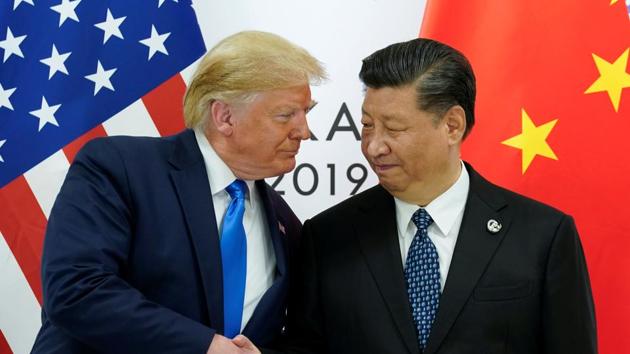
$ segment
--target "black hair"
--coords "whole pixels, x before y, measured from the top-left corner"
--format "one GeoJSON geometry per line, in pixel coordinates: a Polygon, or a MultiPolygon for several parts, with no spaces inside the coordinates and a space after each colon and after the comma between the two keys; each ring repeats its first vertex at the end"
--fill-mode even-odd
{"type": "Polygon", "coordinates": [[[440,119],[452,106],[458,105],[462,107],[466,116],[466,126],[464,137],[468,135],[474,124],[474,110],[476,91],[475,77],[470,63],[462,53],[447,45],[431,39],[419,38],[405,42],[396,43],[379,50],[364,59],[359,76],[362,82],[369,88],[396,87],[414,84],[416,91],[418,109],[437,114],[440,119]]]}

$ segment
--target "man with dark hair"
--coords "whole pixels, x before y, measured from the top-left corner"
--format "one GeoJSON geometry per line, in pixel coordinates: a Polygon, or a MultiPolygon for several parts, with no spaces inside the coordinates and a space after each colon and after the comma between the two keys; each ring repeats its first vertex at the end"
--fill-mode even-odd
{"type": "Polygon", "coordinates": [[[474,124],[475,78],[468,60],[456,50],[433,40],[416,39],[379,50],[364,60],[360,77],[367,87],[362,110],[362,151],[380,180],[378,185],[304,222],[301,261],[293,304],[289,309],[289,336],[293,339],[289,352],[310,353],[417,353],[434,354],[551,353],[596,354],[596,334],[593,301],[582,247],[572,218],[558,210],[491,184],[460,158],[460,145],[474,124]]]}

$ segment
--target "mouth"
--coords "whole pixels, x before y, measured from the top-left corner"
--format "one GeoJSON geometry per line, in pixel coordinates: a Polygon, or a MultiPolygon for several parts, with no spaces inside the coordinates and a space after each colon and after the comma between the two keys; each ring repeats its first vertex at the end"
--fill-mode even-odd
{"type": "Polygon", "coordinates": [[[376,173],[382,173],[392,169],[393,168],[397,166],[393,164],[381,164],[373,163],[372,165],[376,173]]]}
{"type": "Polygon", "coordinates": [[[296,156],[298,154],[299,150],[299,149],[295,150],[285,150],[279,151],[280,154],[285,155],[292,157],[296,156]]]}

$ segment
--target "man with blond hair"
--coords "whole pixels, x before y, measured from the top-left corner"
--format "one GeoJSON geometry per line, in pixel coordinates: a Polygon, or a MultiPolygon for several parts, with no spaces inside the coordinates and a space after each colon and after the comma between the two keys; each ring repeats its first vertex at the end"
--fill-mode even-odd
{"type": "Polygon", "coordinates": [[[301,141],[310,137],[305,115],[313,106],[309,87],[326,77],[320,63],[305,50],[276,35],[252,31],[239,33],[222,40],[203,58],[186,92],[184,110],[187,129],[177,135],[161,138],[131,137],[111,137],[93,140],[82,149],[71,167],[51,213],[46,234],[42,264],[44,299],[42,315],[43,322],[32,353],[246,353],[231,340],[242,333],[259,346],[275,346],[284,325],[289,269],[294,261],[290,256],[301,228],[300,222],[285,202],[263,179],[292,171],[301,141]]]}

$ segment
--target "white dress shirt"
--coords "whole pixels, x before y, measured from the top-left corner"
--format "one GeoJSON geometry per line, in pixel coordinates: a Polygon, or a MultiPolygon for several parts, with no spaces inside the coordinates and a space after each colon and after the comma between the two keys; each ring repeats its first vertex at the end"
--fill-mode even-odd
{"type": "MultiPolygon", "coordinates": [[[[276,267],[276,257],[270,237],[269,227],[266,221],[265,212],[260,196],[257,192],[254,181],[245,181],[249,190],[246,201],[243,222],[246,235],[247,247],[246,286],[244,296],[244,305],[241,326],[241,331],[246,326],[261,298],[273,283],[276,267]]],[[[196,128],[195,133],[196,139],[202,154],[208,175],[214,209],[214,214],[220,236],[222,231],[222,221],[231,199],[225,188],[237,178],[227,165],[217,154],[208,141],[204,133],[196,128]]]]}
{"type": "MultiPolygon", "coordinates": [[[[439,260],[441,290],[443,291],[459,232],[469,189],[469,175],[464,165],[461,161],[461,172],[456,182],[447,190],[427,205],[425,209],[434,221],[428,228],[428,236],[436,247],[439,260]]],[[[417,228],[410,218],[418,210],[419,206],[394,198],[395,200],[398,234],[403,266],[404,269],[408,251],[416,233],[417,228]]]]}

